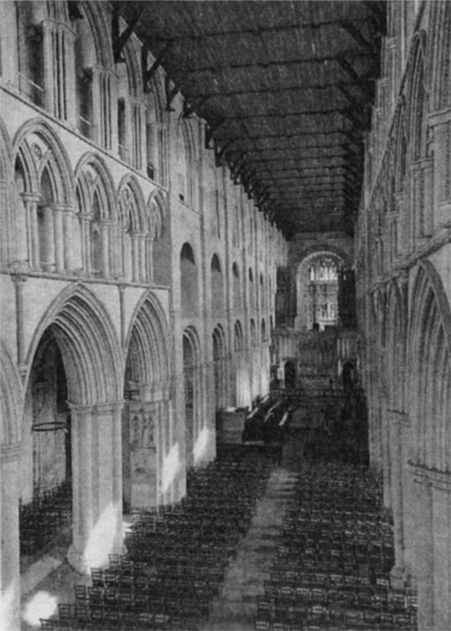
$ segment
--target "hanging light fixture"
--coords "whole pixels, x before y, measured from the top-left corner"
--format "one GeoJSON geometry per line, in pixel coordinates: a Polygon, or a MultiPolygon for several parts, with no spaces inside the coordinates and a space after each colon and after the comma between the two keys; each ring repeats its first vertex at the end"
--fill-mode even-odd
{"type": "Polygon", "coordinates": [[[47,421],[45,422],[33,423],[31,427],[31,431],[38,432],[60,431],[61,430],[67,433],[69,432],[69,428],[67,422],[59,421],[47,421]]]}

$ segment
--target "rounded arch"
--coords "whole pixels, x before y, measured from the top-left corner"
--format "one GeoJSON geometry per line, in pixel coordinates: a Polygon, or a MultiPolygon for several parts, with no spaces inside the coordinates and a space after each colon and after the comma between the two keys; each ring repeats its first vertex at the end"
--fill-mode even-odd
{"type": "MultiPolygon", "coordinates": [[[[116,333],[109,315],[97,297],[82,284],[66,288],[49,306],[36,329],[27,354],[26,363],[32,366],[34,356],[44,332],[51,326],[60,350],[67,377],[68,393],[71,402],[84,405],[91,405],[119,401],[122,396],[123,359],[116,333]]],[[[30,374],[30,368],[26,377],[28,382],[30,374]]]]}
{"type": "Polygon", "coordinates": [[[250,342],[251,346],[256,346],[258,342],[257,334],[257,330],[256,326],[255,321],[252,317],[250,320],[250,342]]]}
{"type": "Polygon", "coordinates": [[[3,340],[0,340],[0,373],[1,413],[1,446],[19,444],[22,439],[22,426],[21,421],[23,414],[23,391],[20,377],[8,348],[3,340]]]}
{"type": "Polygon", "coordinates": [[[222,269],[220,261],[220,259],[217,253],[212,254],[211,265],[211,269],[216,271],[222,274],[222,269]]]}
{"type": "Polygon", "coordinates": [[[170,335],[165,313],[160,303],[151,291],[147,291],[138,303],[133,314],[126,339],[126,346],[128,359],[125,378],[136,383],[147,384],[165,383],[169,378],[169,367],[170,335]]]}
{"type": "Polygon", "coordinates": [[[47,170],[51,178],[54,197],[54,201],[59,203],[72,204],[74,199],[73,175],[70,161],[67,152],[53,128],[44,120],[38,118],[27,121],[17,132],[13,142],[13,155],[20,157],[26,170],[26,181],[31,188],[26,191],[39,193],[39,184],[43,171],[47,170]],[[34,135],[38,142],[34,142],[31,148],[29,141],[34,135]]]}
{"type": "Polygon", "coordinates": [[[146,217],[144,196],[141,188],[135,176],[131,174],[127,174],[122,179],[118,188],[117,198],[119,201],[119,211],[121,215],[121,220],[124,226],[130,221],[131,225],[131,229],[135,232],[139,232],[148,233],[150,227],[146,217]],[[129,217],[124,216],[129,214],[129,217]]]}
{"type": "Polygon", "coordinates": [[[195,178],[196,180],[196,146],[191,121],[185,118],[181,115],[178,122],[177,131],[178,179],[178,191],[180,200],[192,206],[196,204],[195,178]]]}
{"type": "Polygon", "coordinates": [[[211,287],[211,312],[216,315],[220,315],[224,309],[224,281],[221,264],[219,257],[215,252],[211,258],[210,271],[211,275],[210,279],[211,287]]]}
{"type": "Polygon", "coordinates": [[[233,301],[234,309],[240,311],[241,311],[242,307],[242,297],[241,280],[239,267],[236,261],[234,261],[232,267],[232,281],[233,301]]]}
{"type": "Polygon", "coordinates": [[[182,317],[194,317],[198,315],[199,305],[198,272],[193,247],[186,241],[180,252],[180,278],[181,286],[180,288],[182,317]]]}
{"type": "Polygon", "coordinates": [[[264,318],[262,318],[261,323],[261,341],[263,342],[267,342],[268,340],[267,335],[267,331],[266,322],[264,318]]]}
{"type": "Polygon", "coordinates": [[[236,320],[234,327],[234,351],[238,353],[244,351],[244,342],[243,329],[240,321],[236,320]]]}
{"type": "Polygon", "coordinates": [[[201,355],[201,348],[199,336],[196,328],[192,326],[188,326],[183,333],[182,345],[183,357],[184,397],[185,419],[185,450],[187,467],[191,467],[195,462],[195,447],[203,424],[202,411],[202,390],[200,361],[201,355]]]}
{"type": "Polygon", "coordinates": [[[332,244],[326,242],[322,242],[304,249],[303,249],[296,258],[297,259],[293,262],[298,265],[303,263],[306,258],[312,255],[328,254],[332,254],[339,258],[342,261],[345,268],[350,268],[354,265],[350,254],[347,253],[344,249],[332,244]]]}
{"type": "Polygon", "coordinates": [[[409,347],[408,369],[412,377],[412,395],[410,401],[410,411],[414,428],[414,453],[415,463],[444,471],[451,471],[451,425],[449,421],[451,414],[451,310],[440,276],[430,261],[421,261],[413,282],[410,300],[409,347]]]}
{"type": "Polygon", "coordinates": [[[339,248],[316,249],[304,257],[298,265],[296,277],[296,286],[297,308],[296,329],[307,329],[316,325],[322,327],[336,323],[338,312],[338,278],[317,278],[314,272],[313,277],[311,271],[320,260],[325,259],[334,262],[336,274],[345,267],[345,259],[336,253],[339,248]],[[325,291],[316,292],[319,282],[325,291]]]}

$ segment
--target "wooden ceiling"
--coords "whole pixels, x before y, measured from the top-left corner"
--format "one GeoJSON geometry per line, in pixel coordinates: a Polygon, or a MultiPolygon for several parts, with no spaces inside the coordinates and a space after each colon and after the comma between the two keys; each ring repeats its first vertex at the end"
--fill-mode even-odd
{"type": "MultiPolygon", "coordinates": [[[[336,0],[166,1],[113,1],[114,12],[123,17],[145,43],[157,61],[147,72],[146,81],[160,64],[167,74],[166,105],[169,110],[175,94],[181,92],[185,100],[185,115],[197,114],[207,121],[206,143],[215,152],[218,165],[223,159],[228,163],[237,182],[242,182],[261,210],[278,224],[288,238],[299,232],[342,230],[352,234],[361,189],[363,169],[363,134],[368,128],[380,63],[380,45],[385,26],[385,1],[336,0]]],[[[115,40],[116,58],[125,39],[123,34],[115,40]]]]}

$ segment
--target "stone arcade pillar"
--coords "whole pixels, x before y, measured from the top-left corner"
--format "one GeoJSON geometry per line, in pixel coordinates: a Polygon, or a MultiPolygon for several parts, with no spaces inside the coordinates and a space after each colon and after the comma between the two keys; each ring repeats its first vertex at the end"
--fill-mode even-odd
{"type": "Polygon", "coordinates": [[[422,631],[438,631],[434,625],[434,618],[433,591],[434,583],[433,548],[434,544],[433,535],[433,511],[432,492],[426,470],[423,466],[411,465],[411,473],[413,477],[414,487],[413,499],[415,507],[415,535],[414,548],[415,552],[414,567],[414,575],[418,592],[418,628],[422,631]]]}
{"type": "Polygon", "coordinates": [[[157,465],[160,442],[159,431],[159,404],[152,401],[130,400],[124,411],[123,436],[123,450],[125,485],[125,493],[126,503],[133,509],[148,509],[157,505],[158,501],[158,482],[157,465]]]}
{"type": "Polygon", "coordinates": [[[450,596],[451,572],[451,473],[428,468],[418,465],[411,465],[411,473],[413,480],[416,515],[414,536],[415,540],[415,559],[414,570],[418,591],[418,628],[422,631],[437,631],[451,628],[451,600],[450,596]]]}
{"type": "Polygon", "coordinates": [[[76,571],[83,574],[88,573],[91,567],[102,566],[108,559],[108,554],[122,551],[122,470],[121,417],[122,401],[114,403],[84,406],[72,404],[72,460],[73,482],[73,542],[68,553],[68,561],[76,571]]]}
{"type": "Polygon", "coordinates": [[[15,631],[20,628],[20,559],[19,536],[19,461],[21,450],[21,444],[2,445],[1,452],[1,592],[1,610],[0,615],[3,631],[15,631]]]}

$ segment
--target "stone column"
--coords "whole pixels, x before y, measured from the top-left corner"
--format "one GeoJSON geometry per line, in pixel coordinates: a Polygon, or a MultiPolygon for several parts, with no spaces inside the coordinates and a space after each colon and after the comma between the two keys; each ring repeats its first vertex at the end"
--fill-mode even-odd
{"type": "Polygon", "coordinates": [[[100,224],[100,228],[102,249],[102,276],[106,278],[110,277],[109,241],[109,222],[103,220],[100,224]]]}
{"type": "Polygon", "coordinates": [[[25,258],[28,259],[30,267],[39,268],[40,264],[38,227],[37,218],[37,207],[39,199],[39,196],[32,194],[22,193],[21,195],[25,207],[26,217],[26,225],[27,255],[25,258]]]}
{"type": "Polygon", "coordinates": [[[451,177],[449,171],[449,167],[451,148],[451,111],[448,107],[448,109],[429,115],[429,123],[433,130],[434,161],[433,186],[434,209],[433,216],[433,226],[434,232],[449,224],[449,219],[451,212],[451,177]]]}
{"type": "Polygon", "coordinates": [[[392,505],[394,525],[395,564],[391,572],[391,582],[394,587],[398,589],[402,589],[404,585],[405,574],[404,561],[404,525],[403,502],[403,470],[404,462],[402,454],[402,424],[405,416],[401,412],[390,410],[388,413],[388,419],[390,426],[390,454],[392,474],[392,505]]]}
{"type": "Polygon", "coordinates": [[[81,245],[82,267],[84,275],[89,275],[92,266],[91,263],[90,231],[90,224],[92,215],[88,214],[80,214],[81,230],[81,245]]]}
{"type": "Polygon", "coordinates": [[[58,206],[52,206],[53,213],[54,217],[54,232],[55,254],[55,266],[56,272],[62,272],[64,269],[64,244],[63,221],[63,209],[58,206]]]}
{"type": "Polygon", "coordinates": [[[434,629],[451,629],[451,521],[451,472],[429,471],[429,477],[432,487],[432,513],[433,535],[433,591],[434,613],[434,629]]]}
{"type": "Polygon", "coordinates": [[[139,263],[140,265],[139,274],[141,282],[147,282],[147,272],[146,249],[146,236],[144,233],[139,235],[139,263]]]}
{"type": "Polygon", "coordinates": [[[20,478],[19,465],[21,450],[21,443],[1,446],[1,577],[1,595],[2,607],[1,618],[3,631],[17,631],[20,627],[20,557],[19,534],[19,482],[20,478]]]}
{"type": "Polygon", "coordinates": [[[132,260],[132,282],[139,282],[140,278],[140,265],[139,256],[140,252],[139,247],[139,236],[136,232],[131,234],[132,250],[131,256],[132,260]]]}
{"type": "Polygon", "coordinates": [[[66,208],[66,209],[63,215],[63,227],[64,249],[64,266],[67,271],[71,271],[73,268],[73,261],[72,250],[74,246],[73,239],[73,230],[74,212],[72,208],[66,208]]]}
{"type": "Polygon", "coordinates": [[[68,554],[68,560],[72,567],[81,574],[88,574],[91,567],[98,567],[108,561],[108,554],[121,551],[122,505],[122,493],[121,420],[122,401],[94,406],[82,406],[71,404],[72,416],[72,460],[73,482],[73,542],[68,554]]]}
{"type": "Polygon", "coordinates": [[[414,572],[418,593],[418,628],[422,631],[438,631],[434,625],[434,605],[433,601],[434,577],[433,532],[433,514],[432,491],[427,475],[427,471],[423,466],[411,465],[414,485],[415,523],[415,547],[414,572]]]}
{"type": "Polygon", "coordinates": [[[146,280],[149,284],[154,282],[153,259],[153,248],[154,238],[149,235],[146,235],[145,242],[146,267],[146,280]]]}

